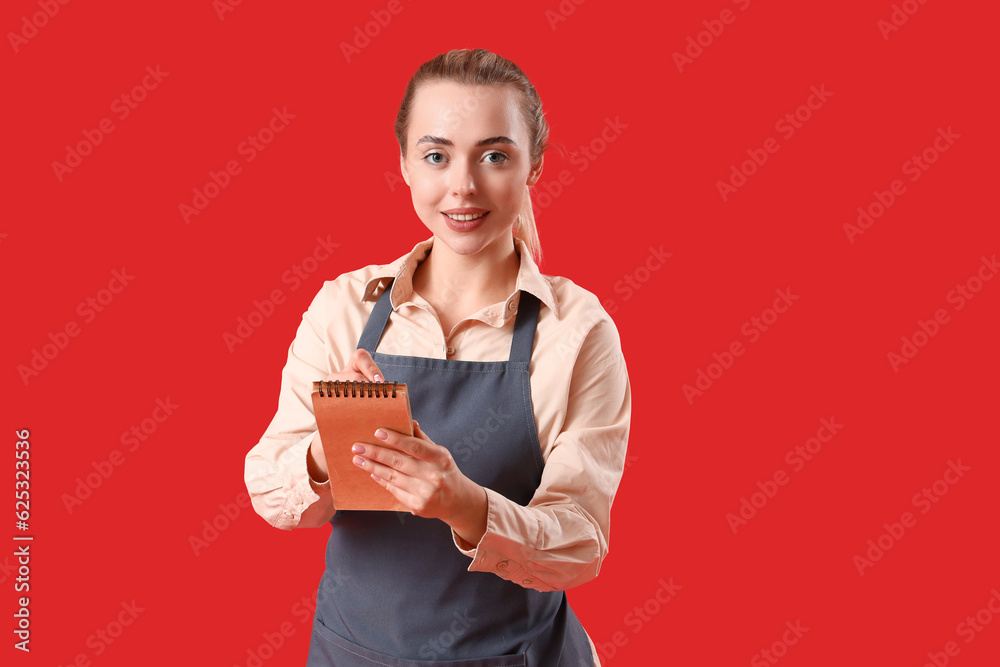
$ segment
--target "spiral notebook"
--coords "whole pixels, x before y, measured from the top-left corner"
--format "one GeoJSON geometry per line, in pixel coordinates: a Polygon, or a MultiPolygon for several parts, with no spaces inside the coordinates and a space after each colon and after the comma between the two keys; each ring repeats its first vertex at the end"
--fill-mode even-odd
{"type": "Polygon", "coordinates": [[[370,473],[354,465],[352,447],[357,442],[386,446],[374,437],[375,429],[382,427],[412,435],[410,408],[406,383],[355,381],[319,381],[313,383],[312,401],[329,473],[334,509],[339,510],[367,510],[408,511],[391,493],[370,477],[370,473]]]}

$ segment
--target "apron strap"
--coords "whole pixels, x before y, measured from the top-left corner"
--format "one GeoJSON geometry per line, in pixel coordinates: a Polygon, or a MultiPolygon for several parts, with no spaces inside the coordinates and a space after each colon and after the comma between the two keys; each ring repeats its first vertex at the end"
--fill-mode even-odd
{"type": "Polygon", "coordinates": [[[394,279],[388,284],[375,305],[357,345],[357,349],[364,349],[373,355],[382,337],[392,307],[390,296],[394,279]]]}
{"type": "Polygon", "coordinates": [[[516,319],[509,360],[513,362],[530,362],[540,305],[539,299],[529,292],[522,290],[520,294],[516,319]]]}
{"type": "MultiPolygon", "coordinates": [[[[526,363],[530,362],[540,305],[538,298],[529,292],[521,290],[509,357],[510,361],[526,363]]],[[[367,350],[370,354],[374,354],[384,332],[392,307],[390,298],[393,282],[389,282],[385,289],[376,303],[358,343],[357,348],[367,350]]]]}

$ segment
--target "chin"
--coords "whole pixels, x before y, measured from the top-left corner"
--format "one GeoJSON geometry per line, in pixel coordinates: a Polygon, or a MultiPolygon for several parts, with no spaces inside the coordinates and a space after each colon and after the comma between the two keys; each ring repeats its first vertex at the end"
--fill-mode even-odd
{"type": "Polygon", "coordinates": [[[444,244],[454,253],[460,255],[473,255],[481,251],[489,245],[490,241],[478,235],[462,234],[456,238],[456,233],[445,229],[443,233],[435,234],[437,242],[444,244]]]}

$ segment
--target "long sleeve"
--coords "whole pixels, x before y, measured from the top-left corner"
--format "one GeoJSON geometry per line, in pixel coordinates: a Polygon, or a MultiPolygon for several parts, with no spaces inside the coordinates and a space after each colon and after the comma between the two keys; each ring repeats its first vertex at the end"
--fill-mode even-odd
{"type": "Polygon", "coordinates": [[[329,372],[327,347],[322,326],[317,322],[314,311],[315,302],[305,314],[289,350],[286,364],[283,369],[277,412],[259,443],[250,450],[245,459],[245,480],[253,507],[269,524],[281,529],[320,525],[332,500],[328,485],[312,487],[307,472],[307,459],[309,446],[317,430],[311,403],[311,387],[314,380],[325,378],[329,372]]]}
{"type": "Polygon", "coordinates": [[[568,589],[595,577],[608,550],[611,506],[624,468],[631,410],[629,380],[616,329],[605,313],[588,332],[574,361],[561,424],[553,424],[554,441],[542,450],[547,452],[541,483],[528,506],[522,506],[489,489],[487,531],[476,547],[468,549],[455,534],[456,546],[473,558],[469,571],[488,571],[526,587],[544,591],[568,589]]]}

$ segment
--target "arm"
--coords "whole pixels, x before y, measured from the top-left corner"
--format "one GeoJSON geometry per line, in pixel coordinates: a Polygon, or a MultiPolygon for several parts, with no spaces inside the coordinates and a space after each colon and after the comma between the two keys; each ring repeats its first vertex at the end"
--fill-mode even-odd
{"type": "Polygon", "coordinates": [[[441,519],[451,527],[456,546],[473,559],[470,570],[491,572],[531,589],[560,590],[584,583],[595,576],[608,550],[610,508],[623,470],[630,417],[629,379],[612,322],[595,325],[580,348],[568,387],[564,417],[547,458],[540,485],[527,508],[473,482],[462,474],[448,450],[430,441],[417,425],[414,437],[380,429],[375,434],[389,446],[355,445],[355,463],[369,472],[416,516],[441,519]]]}
{"type": "Polygon", "coordinates": [[[613,324],[605,319],[590,330],[574,363],[565,415],[546,460],[541,482],[527,508],[487,488],[488,507],[485,535],[473,546],[454,534],[456,546],[473,558],[469,570],[491,572],[528,588],[543,590],[564,590],[595,578],[607,553],[610,529],[610,511],[624,467],[631,412],[630,390],[626,366],[613,324]]]}
{"type": "Polygon", "coordinates": [[[327,338],[323,324],[327,320],[320,293],[305,314],[289,350],[287,362],[283,370],[277,412],[259,443],[250,450],[245,459],[245,482],[255,511],[273,526],[287,530],[303,527],[318,527],[328,522],[334,513],[322,444],[316,426],[311,400],[312,382],[317,379],[374,379],[378,369],[366,351],[356,351],[343,363],[344,371],[330,373],[330,355],[337,364],[337,349],[327,338]]]}

